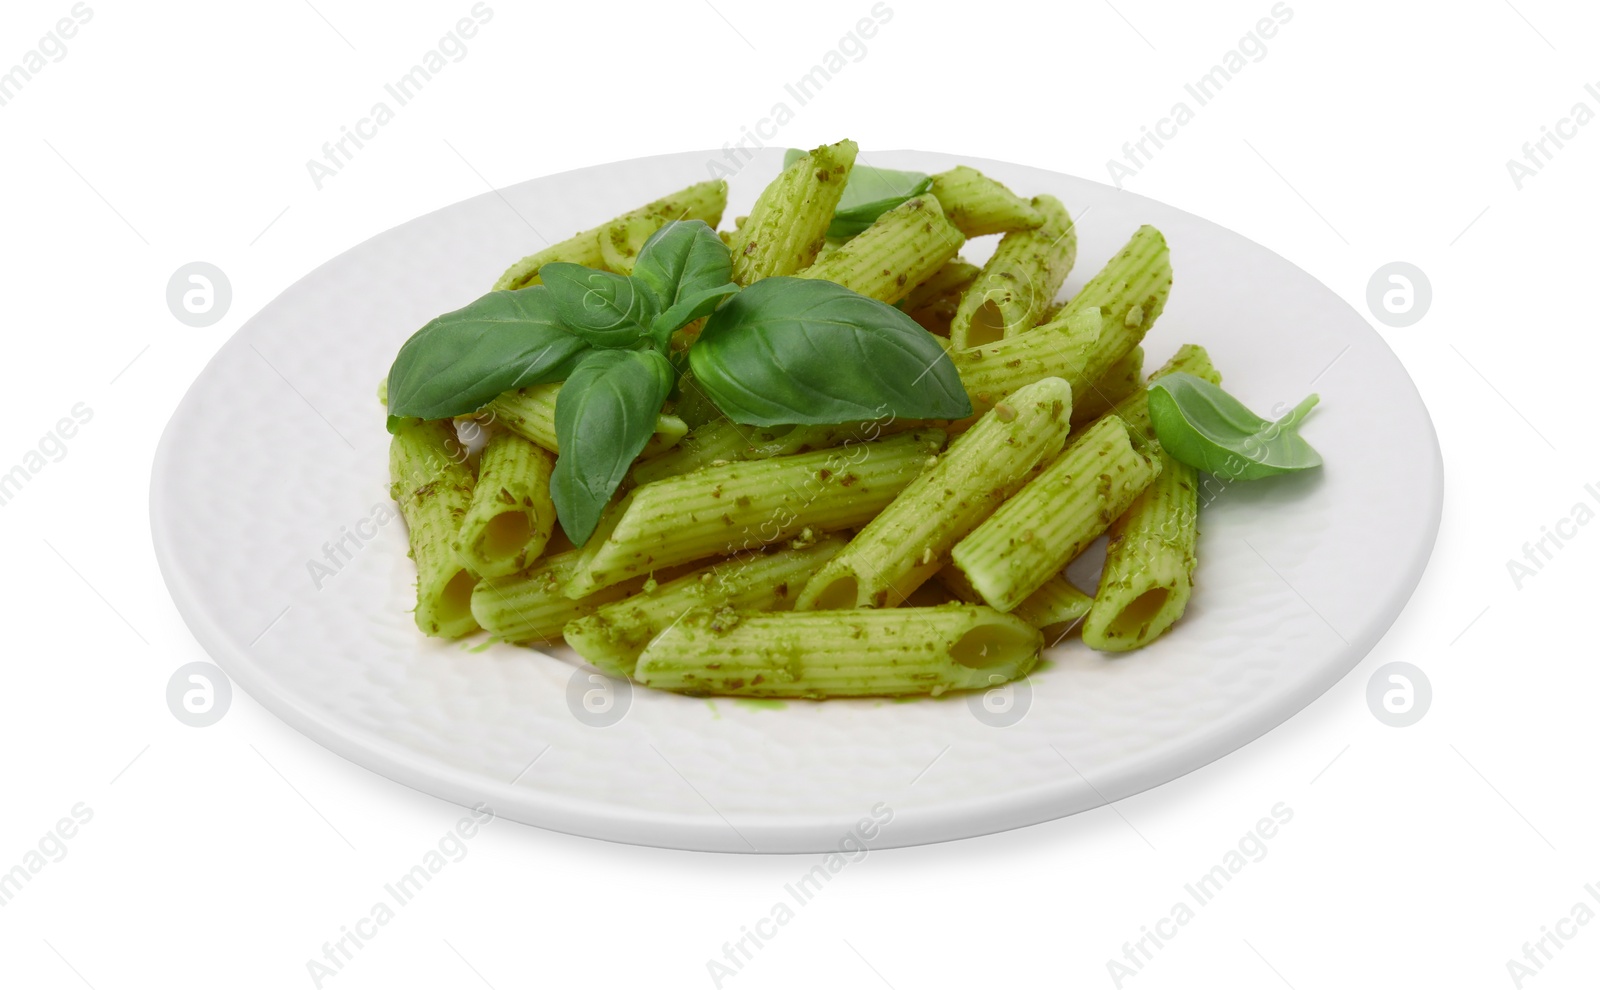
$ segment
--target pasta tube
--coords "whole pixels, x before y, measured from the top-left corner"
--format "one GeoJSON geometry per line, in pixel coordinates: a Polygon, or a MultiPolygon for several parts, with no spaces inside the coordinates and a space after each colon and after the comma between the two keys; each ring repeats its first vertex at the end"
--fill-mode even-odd
{"type": "Polygon", "coordinates": [[[486,631],[508,642],[546,642],[556,639],[570,622],[592,613],[600,606],[622,599],[638,591],[646,583],[647,575],[643,574],[576,599],[567,597],[562,590],[580,565],[581,551],[573,550],[545,557],[527,571],[481,581],[470,596],[471,614],[486,631]]]}
{"type": "Polygon", "coordinates": [[[787,168],[762,191],[745,222],[738,227],[730,247],[733,258],[733,281],[744,286],[765,277],[794,274],[812,264],[820,250],[857,154],[857,143],[847,140],[814,149],[787,168]]]}
{"type": "Polygon", "coordinates": [[[849,439],[860,441],[875,439],[886,430],[879,424],[870,422],[832,426],[785,426],[765,428],[741,425],[722,417],[690,431],[672,448],[636,465],[630,475],[635,486],[685,473],[723,461],[754,460],[835,447],[849,439]]]}
{"type": "Polygon", "coordinates": [[[1035,206],[1013,193],[1002,184],[967,166],[959,166],[932,176],[930,192],[938,198],[951,222],[968,238],[997,233],[1036,228],[1044,222],[1044,218],[1035,206]]]}
{"type": "Polygon", "coordinates": [[[517,435],[501,431],[490,438],[479,455],[477,483],[456,539],[456,551],[468,568],[481,577],[500,576],[522,570],[543,552],[555,525],[556,515],[549,488],[555,458],[549,451],[517,435]]]}
{"type": "Polygon", "coordinates": [[[1105,417],[1079,436],[1058,458],[952,549],[952,560],[988,604],[1002,611],[1011,611],[1064,567],[1121,514],[1161,469],[1154,457],[1132,446],[1125,424],[1115,417],[1105,417]]]}
{"type": "Polygon", "coordinates": [[[597,609],[592,615],[572,621],[565,628],[563,638],[587,660],[610,675],[631,677],[640,654],[654,637],[693,611],[733,608],[766,612],[790,610],[803,584],[846,544],[843,537],[827,536],[807,545],[739,555],[597,609]]]}
{"type": "Polygon", "coordinates": [[[598,227],[584,231],[524,258],[508,268],[493,285],[495,290],[524,288],[539,282],[538,272],[543,265],[554,262],[570,262],[593,268],[607,268],[606,247],[618,258],[623,257],[628,245],[633,245],[632,252],[627,254],[628,268],[620,273],[631,271],[631,259],[649,235],[672,219],[702,219],[714,228],[719,224],[726,200],[727,188],[725,181],[719,179],[697,184],[624,214],[598,227]],[[620,237],[620,244],[612,243],[613,237],[620,237]],[[606,244],[602,244],[602,234],[606,235],[606,244]]]}
{"type": "Polygon", "coordinates": [[[828,279],[863,295],[888,303],[897,302],[919,283],[933,275],[958,252],[965,239],[945,217],[937,198],[923,194],[887,211],[863,231],[798,273],[798,277],[828,279]]]}
{"type": "MultiPolygon", "coordinates": [[[[555,424],[555,410],[561,382],[533,386],[504,393],[489,403],[479,415],[554,453],[559,453],[555,424]]],[[[675,445],[688,431],[687,425],[675,415],[663,413],[658,415],[656,431],[641,453],[642,458],[652,456],[675,445]]]]}
{"type": "Polygon", "coordinates": [[[1142,647],[1160,635],[1182,615],[1191,594],[1198,530],[1197,470],[1157,450],[1162,472],[1112,525],[1099,586],[1081,634],[1085,644],[1099,651],[1125,651],[1142,647]]]}
{"type": "Polygon", "coordinates": [[[903,302],[902,308],[910,312],[933,305],[952,295],[959,296],[981,272],[980,268],[956,256],[910,290],[903,302]]]}
{"type": "Polygon", "coordinates": [[[944,432],[927,430],[831,450],[716,466],[642,485],[608,508],[584,548],[581,568],[568,583],[566,593],[577,598],[638,574],[715,555],[726,555],[783,540],[809,529],[826,532],[865,524],[921,472],[926,461],[944,444],[944,432]]]}
{"type": "Polygon", "coordinates": [[[885,607],[902,601],[929,575],[928,565],[943,562],[952,547],[1025,483],[1041,462],[1059,453],[1067,433],[1072,398],[1067,383],[1058,378],[1047,378],[1021,389],[982,417],[913,481],[805,586],[795,607],[801,610],[824,610],[857,607],[885,607]]]}
{"type": "Polygon", "coordinates": [[[693,185],[671,196],[654,202],[615,219],[599,229],[597,239],[605,269],[620,274],[631,274],[638,253],[648,239],[667,223],[676,220],[702,220],[714,229],[719,225],[726,205],[727,186],[724,180],[714,180],[693,185]]]}
{"type": "MultiPolygon", "coordinates": [[[[1116,362],[1081,394],[1075,395],[1072,416],[1073,427],[1080,427],[1107,412],[1117,403],[1143,390],[1142,376],[1144,353],[1143,347],[1137,346],[1116,362]]],[[[1137,442],[1140,434],[1133,431],[1129,426],[1137,442]]]]}
{"type": "Polygon", "coordinates": [[[410,552],[417,569],[417,602],[414,614],[416,625],[427,635],[449,638],[461,637],[479,628],[470,610],[470,598],[476,579],[455,551],[455,536],[472,498],[474,478],[450,421],[407,420],[400,424],[390,444],[391,496],[398,504],[409,534],[410,552]]]}
{"type": "MultiPolygon", "coordinates": [[[[1009,613],[1043,631],[1081,618],[1089,612],[1094,600],[1069,582],[1064,575],[1058,573],[1049,579],[1009,613]]],[[[934,576],[939,584],[961,601],[973,604],[983,604],[982,597],[962,572],[952,565],[947,565],[934,576]]]]}
{"type": "Polygon", "coordinates": [[[841,696],[939,695],[949,690],[988,688],[1027,674],[1036,664],[1043,643],[1040,632],[1020,620],[981,606],[951,604],[937,607],[776,613],[725,610],[691,614],[652,641],[638,660],[634,678],[646,686],[701,695],[717,694],[777,698],[819,698],[841,696]]]}
{"type": "Polygon", "coordinates": [[[1154,227],[1146,226],[1137,231],[1123,249],[1061,310],[1054,320],[1031,331],[984,346],[952,351],[950,355],[975,405],[989,406],[1027,383],[1049,376],[1063,377],[1078,395],[1136,346],[1163,309],[1171,285],[1171,267],[1165,238],[1154,227]]]}
{"type": "Polygon", "coordinates": [[[1037,196],[1031,203],[1045,220],[1038,228],[1007,233],[970,287],[963,294],[950,326],[951,347],[959,349],[990,343],[1035,328],[1050,305],[1076,260],[1077,238],[1072,219],[1060,201],[1050,196],[1037,196]]]}

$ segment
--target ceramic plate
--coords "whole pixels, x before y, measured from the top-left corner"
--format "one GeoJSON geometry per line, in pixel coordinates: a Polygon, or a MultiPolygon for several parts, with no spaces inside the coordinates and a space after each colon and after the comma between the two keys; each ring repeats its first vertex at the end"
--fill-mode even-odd
{"type": "MultiPolygon", "coordinates": [[[[707,176],[720,151],[625,161],[535,180],[442,209],[377,236],[314,270],[249,321],[221,348],[178,407],[157,451],[150,499],[155,545],[170,592],[197,639],[237,683],[280,717],[343,757],[430,794],[548,829],[634,843],[703,850],[785,852],[829,850],[877,808],[880,846],[906,845],[973,836],[1070,815],[1166,782],[1234,750],[1298,711],[1352,668],[1392,623],[1419,581],[1441,518],[1442,468],[1433,427],[1411,380],[1379,336],[1333,292],[1268,249],[1172,207],[1086,180],[1009,164],[915,152],[864,155],[874,165],[932,172],[968,162],[1025,195],[1053,193],[1079,218],[1079,261],[1065,291],[1080,287],[1142,222],[1157,225],[1169,239],[1175,281],[1167,309],[1145,342],[1150,368],[1190,341],[1205,345],[1232,392],[1263,413],[1319,391],[1323,401],[1303,430],[1327,460],[1324,469],[1215,491],[1203,513],[1196,592],[1183,620],[1151,648],[1113,660],[1066,639],[1028,680],[993,693],[906,702],[838,701],[756,705],[673,696],[604,680],[563,651],[428,641],[412,625],[413,569],[387,494],[387,433],[374,390],[402,340],[430,318],[476,298],[514,258],[707,176]]],[[[780,164],[781,150],[766,149],[732,176],[728,221],[743,213],[780,164]]],[[[989,249],[976,241],[965,254],[976,261],[989,249]]]]}

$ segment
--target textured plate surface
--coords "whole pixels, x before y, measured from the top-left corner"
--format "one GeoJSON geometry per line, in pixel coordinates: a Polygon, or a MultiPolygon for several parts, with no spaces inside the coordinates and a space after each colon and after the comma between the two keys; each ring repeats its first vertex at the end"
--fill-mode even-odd
{"type": "MultiPolygon", "coordinates": [[[[986,695],[906,702],[836,701],[768,707],[677,697],[604,681],[557,649],[552,656],[501,644],[482,649],[423,639],[410,620],[413,573],[387,494],[387,436],[374,390],[400,343],[426,320],[482,294],[511,259],[708,175],[709,151],[622,162],[536,180],[457,204],[383,233],[309,273],[252,319],[219,351],[180,404],[156,453],[151,505],[157,555],[176,604],[199,641],[237,683],[288,722],[343,756],[398,781],[461,804],[487,803],[501,816],[570,833],[675,848],[764,852],[829,850],[879,803],[894,812],[875,844],[904,845],[971,836],[1071,815],[1175,778],[1241,746],[1308,704],[1358,662],[1395,619],[1419,579],[1436,536],[1442,497],[1441,459],[1429,417],[1403,367],[1361,317],[1321,283],[1263,247],[1189,214],[1105,185],[1021,166],[916,152],[871,154],[872,164],[934,172],[966,161],[1026,195],[1053,193],[1079,218],[1079,260],[1066,291],[1076,291],[1142,222],[1160,226],[1170,242],[1175,281],[1169,305],[1145,343],[1151,368],[1186,341],[1206,345],[1230,390],[1257,411],[1286,408],[1314,389],[1324,398],[1304,432],[1326,458],[1324,470],[1205,492],[1196,594],[1184,620],[1152,648],[1110,661],[1069,638],[1027,682],[986,695]]],[[[778,169],[782,152],[769,148],[733,176],[727,225],[778,169]]]]}

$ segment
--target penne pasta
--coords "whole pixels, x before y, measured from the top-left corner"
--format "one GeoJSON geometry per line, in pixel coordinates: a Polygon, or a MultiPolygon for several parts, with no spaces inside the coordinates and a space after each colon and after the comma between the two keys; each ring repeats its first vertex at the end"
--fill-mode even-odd
{"type": "Polygon", "coordinates": [[[511,432],[499,431],[488,440],[479,456],[477,481],[455,542],[457,554],[469,569],[481,577],[496,577],[522,570],[541,555],[551,536],[557,518],[549,487],[555,457],[546,449],[511,432]]]}
{"type": "Polygon", "coordinates": [[[582,564],[567,586],[567,593],[576,598],[648,571],[718,555],[727,555],[788,539],[805,531],[829,532],[865,524],[910,483],[945,442],[943,431],[924,430],[829,450],[717,466],[639,486],[608,509],[583,550],[582,564]]]}
{"type": "Polygon", "coordinates": [[[844,424],[836,426],[803,426],[757,427],[741,425],[722,417],[690,431],[673,447],[636,465],[630,475],[635,486],[682,474],[722,462],[761,459],[836,447],[848,440],[864,442],[890,432],[890,428],[874,422],[844,424]]]}
{"type": "Polygon", "coordinates": [[[567,262],[624,273],[631,271],[633,258],[646,239],[668,221],[679,219],[700,219],[715,228],[720,222],[727,195],[727,183],[720,179],[696,184],[631,211],[595,228],[584,231],[524,258],[509,267],[493,285],[495,290],[518,289],[539,283],[538,270],[551,262],[567,262]]]}
{"type": "Polygon", "coordinates": [[[718,226],[726,205],[727,189],[725,181],[715,180],[690,186],[676,194],[654,202],[613,220],[599,229],[597,239],[605,269],[620,274],[630,274],[640,250],[648,239],[667,223],[676,220],[701,220],[713,228],[718,226]]]}
{"type": "Polygon", "coordinates": [[[797,273],[798,277],[828,279],[865,296],[889,303],[897,302],[954,257],[966,238],[946,219],[937,198],[923,194],[885,212],[862,232],[820,258],[812,265],[797,273]]]}
{"type": "MultiPolygon", "coordinates": [[[[1072,426],[1078,428],[1111,410],[1113,406],[1132,395],[1143,390],[1142,374],[1144,355],[1143,347],[1136,346],[1111,366],[1083,392],[1074,396],[1072,426]]],[[[1140,435],[1130,425],[1130,430],[1137,441],[1140,435]]]]}
{"type": "Polygon", "coordinates": [[[450,421],[406,420],[399,425],[390,442],[391,496],[398,504],[409,534],[410,554],[417,568],[417,600],[413,619],[424,634],[449,638],[461,637],[479,628],[470,609],[470,597],[477,580],[455,551],[455,536],[472,498],[475,479],[450,421]]]}
{"type": "Polygon", "coordinates": [[[950,221],[968,238],[1039,227],[1045,219],[1033,204],[1012,192],[1002,184],[967,166],[959,166],[933,175],[930,191],[939,199],[950,221]]]}
{"type": "Polygon", "coordinates": [[[846,544],[842,536],[826,536],[808,544],[737,555],[597,609],[593,614],[567,624],[562,636],[585,659],[610,675],[631,677],[640,654],[654,637],[692,612],[737,609],[761,611],[789,611],[805,582],[846,544]]]}
{"type": "Polygon", "coordinates": [[[951,551],[952,560],[988,604],[1002,611],[1011,611],[1069,563],[1119,516],[1160,471],[1160,462],[1131,443],[1126,426],[1117,417],[1105,417],[1081,435],[1037,477],[1028,483],[951,551]]]}
{"type": "MultiPolygon", "coordinates": [[[[1079,619],[1089,612],[1094,600],[1069,582],[1064,575],[1058,573],[1049,579],[1009,613],[1044,632],[1079,619]]],[[[964,573],[952,565],[947,565],[937,572],[934,579],[960,601],[972,604],[983,604],[983,598],[967,579],[964,573]]]]}
{"type": "Polygon", "coordinates": [[[801,610],[823,610],[856,607],[884,607],[897,604],[942,566],[952,547],[1025,483],[1041,462],[1058,454],[1066,437],[1071,406],[1070,388],[1062,379],[1048,378],[1023,388],[984,415],[885,507],[808,583],[795,606],[801,610]]]}
{"type": "Polygon", "coordinates": [[[1140,648],[1159,636],[1183,614],[1191,594],[1198,536],[1197,471],[1158,450],[1155,454],[1162,468],[1158,476],[1112,525],[1099,586],[1081,632],[1084,643],[1097,650],[1118,652],[1140,648]]]}
{"type": "Polygon", "coordinates": [[[1153,226],[1141,227],[1122,250],[1045,326],[988,345],[952,351],[951,356],[976,407],[988,407],[1027,383],[1049,376],[1065,378],[1079,395],[1137,345],[1164,308],[1171,284],[1171,267],[1165,239],[1153,226]]]}
{"type": "Polygon", "coordinates": [[[1020,620],[982,606],[944,605],[934,607],[774,613],[729,610],[693,613],[655,638],[640,656],[634,677],[645,686],[694,694],[782,698],[940,694],[950,690],[984,689],[1024,675],[1036,665],[1042,644],[1041,633],[1020,620]]]}
{"type": "Polygon", "coordinates": [[[564,587],[580,566],[581,551],[572,550],[545,557],[529,569],[518,573],[481,581],[470,595],[470,613],[482,627],[495,636],[509,642],[548,642],[557,639],[570,622],[592,613],[601,606],[624,598],[640,590],[649,577],[645,573],[578,598],[571,598],[564,594],[564,587]]]}
{"type": "Polygon", "coordinates": [[[1060,201],[1050,196],[1035,197],[1031,204],[1045,220],[1039,227],[1007,233],[972,284],[964,292],[950,325],[951,347],[959,349],[986,344],[1033,329],[1049,308],[1076,259],[1077,239],[1072,219],[1060,201]]]}
{"type": "Polygon", "coordinates": [[[794,274],[812,264],[825,241],[826,233],[857,155],[857,143],[847,140],[814,149],[782,172],[759,196],[748,217],[738,228],[729,247],[733,257],[733,281],[745,286],[764,277],[794,274]]]}

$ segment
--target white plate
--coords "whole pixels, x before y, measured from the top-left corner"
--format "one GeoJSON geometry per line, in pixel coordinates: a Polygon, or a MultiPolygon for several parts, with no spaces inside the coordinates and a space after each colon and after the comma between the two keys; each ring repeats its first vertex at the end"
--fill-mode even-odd
{"type": "MultiPolygon", "coordinates": [[[[400,343],[428,319],[479,296],[510,261],[555,239],[705,177],[720,151],[625,161],[536,180],[445,208],[384,233],[319,267],[272,302],[221,349],[177,408],[155,458],[151,506],[156,551],[175,602],[199,641],[239,685],[288,722],[341,755],[412,787],[465,805],[486,802],[502,816],[555,830],[633,843],[704,850],[782,852],[830,850],[878,805],[893,815],[874,844],[907,845],[978,835],[1070,815],[1166,782],[1232,751],[1298,711],[1354,666],[1395,619],[1422,574],[1441,517],[1442,467],[1433,428],[1411,380],[1378,335],[1334,293],[1274,253],[1211,223],[1125,191],[1033,168],[919,152],[872,154],[873,165],[934,171],[969,162],[1023,194],[1053,193],[1079,218],[1080,259],[1067,288],[1075,291],[1142,222],[1160,226],[1170,242],[1175,281],[1169,305],[1145,343],[1151,368],[1190,340],[1207,346],[1230,391],[1261,412],[1318,391],[1324,400],[1304,429],[1327,462],[1321,471],[1231,486],[1203,512],[1197,590],[1184,620],[1152,648],[1111,660],[1069,639],[1030,680],[1006,694],[908,702],[835,701],[760,707],[611,686],[608,727],[574,716],[606,705],[588,671],[565,658],[500,644],[481,651],[422,638],[411,621],[413,572],[401,522],[387,520],[387,436],[374,390],[400,343]],[[312,569],[346,533],[336,572],[314,582],[312,569]]],[[[744,212],[781,161],[770,148],[733,177],[728,221],[744,212]]]]}

